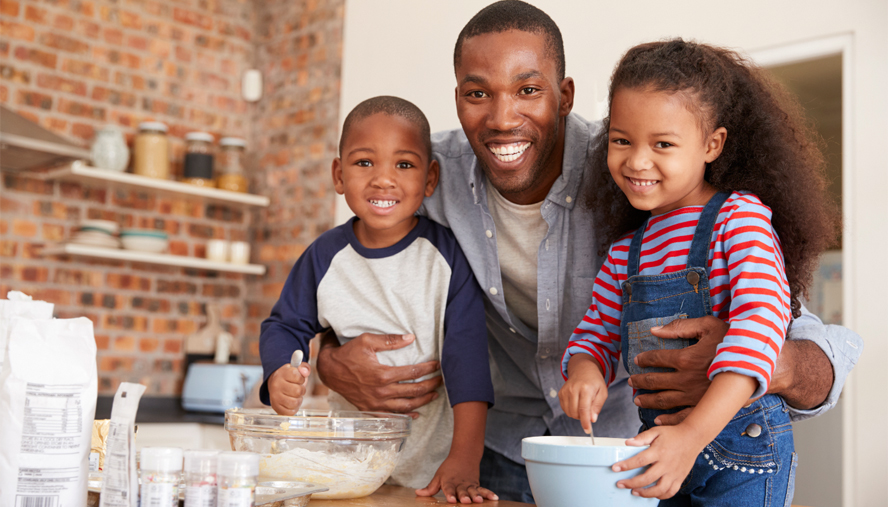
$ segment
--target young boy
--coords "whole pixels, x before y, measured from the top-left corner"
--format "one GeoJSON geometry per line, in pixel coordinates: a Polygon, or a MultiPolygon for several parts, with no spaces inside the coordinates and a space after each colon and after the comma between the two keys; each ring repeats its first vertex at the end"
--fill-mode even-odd
{"type": "MultiPolygon", "coordinates": [[[[442,488],[450,503],[498,499],[492,492],[478,486],[487,408],[493,401],[482,293],[451,231],[415,213],[426,196],[432,196],[438,181],[438,163],[431,158],[430,128],[427,119],[415,105],[400,98],[383,96],[366,100],[351,110],[344,123],[337,157],[331,168],[336,191],[343,195],[356,217],[319,237],[297,261],[269,318],[261,324],[260,353],[266,377],[259,396],[279,413],[292,414],[301,404],[308,367],[293,368],[287,364],[296,348],[308,355],[308,341],[316,334],[331,328],[342,342],[363,333],[414,334],[414,344],[401,349],[376,353],[380,363],[396,367],[440,359],[445,388],[440,386],[437,399],[419,409],[390,483],[419,489],[416,494],[429,497],[442,488]]],[[[332,409],[353,410],[357,409],[334,391],[329,398],[332,409]]]]}

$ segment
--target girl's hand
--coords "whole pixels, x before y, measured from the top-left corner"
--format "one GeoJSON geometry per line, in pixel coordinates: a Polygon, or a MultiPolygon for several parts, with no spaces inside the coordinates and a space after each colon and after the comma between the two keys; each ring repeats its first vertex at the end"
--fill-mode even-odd
{"type": "Polygon", "coordinates": [[[464,460],[448,457],[442,464],[426,488],[415,490],[416,495],[426,497],[435,495],[439,491],[443,490],[445,497],[449,503],[460,503],[465,504],[482,503],[485,499],[495,501],[499,499],[495,493],[479,485],[479,473],[478,466],[473,467],[467,466],[464,460]]]}
{"type": "Polygon", "coordinates": [[[591,432],[591,423],[596,422],[599,413],[608,395],[607,386],[597,361],[591,356],[587,354],[576,354],[569,359],[568,368],[569,378],[559,392],[559,399],[562,409],[568,416],[579,420],[583,428],[587,434],[591,432]]]}
{"type": "Polygon", "coordinates": [[[655,497],[662,500],[673,497],[679,490],[684,480],[690,471],[699,453],[705,447],[705,443],[701,444],[698,433],[685,424],[675,426],[655,427],[626,441],[627,445],[637,446],[650,445],[650,448],[630,458],[614,464],[612,468],[615,472],[624,471],[651,465],[646,471],[635,477],[617,482],[617,488],[632,489],[632,495],[650,498],[655,497]],[[651,487],[644,487],[653,484],[651,487]]]}

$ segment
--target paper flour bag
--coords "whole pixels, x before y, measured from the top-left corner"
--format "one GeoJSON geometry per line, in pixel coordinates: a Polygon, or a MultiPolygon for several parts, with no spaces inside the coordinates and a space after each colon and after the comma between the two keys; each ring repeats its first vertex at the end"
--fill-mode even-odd
{"type": "Polygon", "coordinates": [[[54,306],[53,304],[41,301],[33,301],[31,297],[20,292],[16,291],[10,291],[7,295],[7,300],[0,300],[0,369],[4,361],[7,344],[8,323],[10,318],[19,317],[34,319],[51,319],[54,306]]]}
{"type": "Polygon", "coordinates": [[[88,318],[44,320],[37,320],[15,317],[8,321],[8,342],[6,359],[0,370],[0,492],[0,507],[79,507],[85,504],[87,496],[88,461],[97,394],[96,350],[92,323],[88,318]]]}

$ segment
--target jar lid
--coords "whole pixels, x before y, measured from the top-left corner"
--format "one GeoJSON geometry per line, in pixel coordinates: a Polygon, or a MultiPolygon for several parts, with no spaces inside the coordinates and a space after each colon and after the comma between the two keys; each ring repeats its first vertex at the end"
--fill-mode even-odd
{"type": "Polygon", "coordinates": [[[168,129],[167,125],[161,122],[147,121],[149,122],[141,122],[139,125],[139,130],[160,131],[166,133],[168,129]]]}
{"type": "Polygon", "coordinates": [[[145,447],[141,450],[140,459],[140,466],[142,470],[171,471],[182,471],[183,455],[181,448],[163,447],[145,447]]]}
{"type": "Polygon", "coordinates": [[[236,137],[225,137],[220,140],[220,146],[229,146],[246,147],[246,143],[245,139],[236,137]]]}
{"type": "Polygon", "coordinates": [[[222,476],[228,476],[247,477],[258,476],[259,470],[260,455],[258,453],[246,452],[227,451],[221,452],[218,456],[218,474],[222,476]]]}
{"type": "Polygon", "coordinates": [[[184,453],[184,470],[187,472],[198,472],[209,475],[215,473],[219,451],[215,450],[186,450],[184,453]]]}
{"type": "Polygon", "coordinates": [[[212,135],[206,132],[194,131],[195,132],[190,132],[185,135],[185,139],[188,141],[200,141],[212,143],[215,139],[212,135]]]}

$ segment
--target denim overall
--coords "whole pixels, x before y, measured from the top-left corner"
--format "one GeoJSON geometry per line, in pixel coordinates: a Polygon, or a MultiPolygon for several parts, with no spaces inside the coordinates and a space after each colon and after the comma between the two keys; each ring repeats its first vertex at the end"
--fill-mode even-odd
{"type": "MultiPolygon", "coordinates": [[[[797,462],[788,411],[782,399],[774,395],[765,395],[739,411],[723,431],[698,456],[692,469],[679,492],[672,498],[660,502],[660,506],[789,506],[793,495],[795,470],[797,462]]],[[[638,274],[641,245],[647,222],[634,234],[628,257],[628,280],[622,284],[623,308],[621,322],[621,340],[623,361],[630,375],[671,370],[663,368],[640,368],[634,364],[634,357],[642,351],[661,349],[681,349],[697,342],[692,339],[660,339],[650,334],[650,328],[664,325],[676,319],[703,317],[712,313],[707,265],[710,242],[716,219],[729,193],[718,193],[704,207],[691,244],[686,269],[670,273],[646,276],[638,274]]],[[[676,412],[678,408],[670,410],[639,409],[643,431],[655,426],[654,420],[658,415],[676,412]]],[[[637,394],[643,394],[651,391],[639,390],[637,394]]]]}

